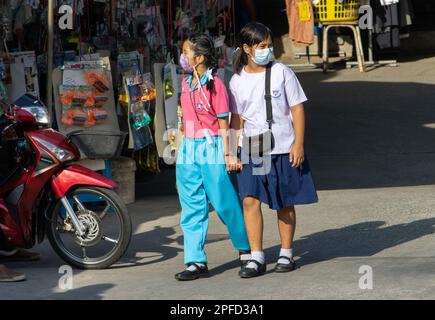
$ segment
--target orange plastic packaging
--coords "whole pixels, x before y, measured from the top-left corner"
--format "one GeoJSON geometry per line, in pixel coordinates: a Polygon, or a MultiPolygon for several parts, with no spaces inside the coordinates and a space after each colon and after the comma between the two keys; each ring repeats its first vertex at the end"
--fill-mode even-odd
{"type": "Polygon", "coordinates": [[[63,124],[68,125],[84,125],[86,122],[87,117],[86,113],[80,110],[76,109],[71,109],[69,110],[65,110],[63,113],[62,119],[61,120],[63,124]]]}
{"type": "Polygon", "coordinates": [[[93,116],[96,122],[96,124],[100,124],[106,120],[108,116],[108,114],[105,110],[96,108],[92,110],[93,116]]]}
{"type": "Polygon", "coordinates": [[[72,106],[73,102],[73,98],[74,94],[73,91],[69,90],[67,91],[65,91],[60,97],[60,101],[63,106],[72,106]]]}
{"type": "Polygon", "coordinates": [[[109,90],[110,84],[109,82],[104,75],[96,72],[88,72],[85,74],[85,78],[88,85],[93,86],[100,92],[105,92],[109,90]]]}

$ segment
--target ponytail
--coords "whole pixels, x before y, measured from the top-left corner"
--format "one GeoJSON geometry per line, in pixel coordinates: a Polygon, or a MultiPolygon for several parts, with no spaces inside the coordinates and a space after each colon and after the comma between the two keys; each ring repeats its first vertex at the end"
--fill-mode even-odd
{"type": "MultiPolygon", "coordinates": [[[[208,68],[211,68],[213,77],[216,75],[218,68],[218,59],[216,55],[216,51],[214,49],[214,53],[209,56],[208,59],[208,68]]],[[[210,93],[215,94],[215,84],[213,79],[210,79],[207,83],[207,88],[210,93]]],[[[214,48],[214,44],[212,41],[213,46],[214,48]]]]}
{"type": "Polygon", "coordinates": [[[245,65],[247,65],[248,61],[248,58],[246,54],[242,48],[238,47],[234,53],[233,60],[233,72],[237,74],[239,74],[242,70],[245,65]]]}

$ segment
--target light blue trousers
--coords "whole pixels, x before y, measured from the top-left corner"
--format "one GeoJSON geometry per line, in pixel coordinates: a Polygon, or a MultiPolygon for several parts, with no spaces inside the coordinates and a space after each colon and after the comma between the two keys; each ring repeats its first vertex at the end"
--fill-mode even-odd
{"type": "Polygon", "coordinates": [[[207,256],[204,249],[208,230],[209,201],[217,213],[220,219],[227,227],[232,243],[237,250],[249,250],[250,246],[248,240],[244,222],[243,213],[238,195],[227,171],[224,159],[224,149],[222,137],[213,137],[213,145],[208,144],[206,139],[194,139],[184,138],[178,153],[176,173],[179,197],[182,209],[181,218],[181,225],[184,235],[184,260],[185,264],[196,262],[201,263],[207,263],[207,256]]]}

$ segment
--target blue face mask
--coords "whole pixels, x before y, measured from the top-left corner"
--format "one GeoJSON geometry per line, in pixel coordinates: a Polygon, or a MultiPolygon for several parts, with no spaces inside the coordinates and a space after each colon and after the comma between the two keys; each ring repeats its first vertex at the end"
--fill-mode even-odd
{"type": "Polygon", "coordinates": [[[274,48],[272,47],[273,48],[260,49],[256,49],[255,52],[255,56],[252,57],[252,59],[257,65],[264,66],[270,63],[272,60],[274,53],[274,48]]]}

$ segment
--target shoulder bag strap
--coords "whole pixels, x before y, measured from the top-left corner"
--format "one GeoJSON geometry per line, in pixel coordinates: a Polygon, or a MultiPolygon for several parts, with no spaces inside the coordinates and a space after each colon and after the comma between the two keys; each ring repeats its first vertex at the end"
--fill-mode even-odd
{"type": "Polygon", "coordinates": [[[266,69],[266,73],[265,94],[266,105],[267,117],[267,122],[269,126],[269,130],[270,129],[272,128],[273,118],[272,102],[271,87],[271,74],[272,62],[267,65],[266,69]]]}

